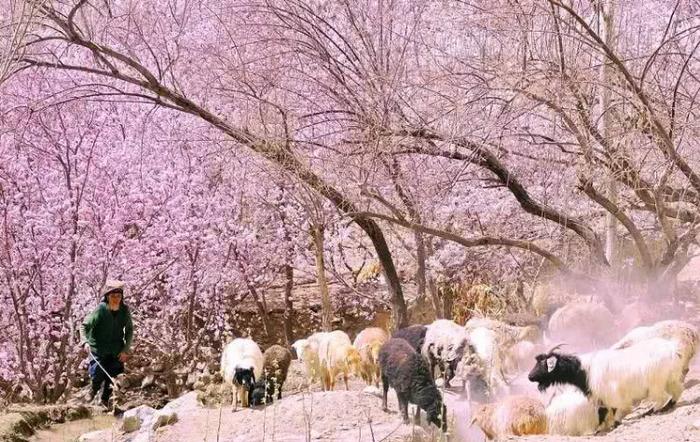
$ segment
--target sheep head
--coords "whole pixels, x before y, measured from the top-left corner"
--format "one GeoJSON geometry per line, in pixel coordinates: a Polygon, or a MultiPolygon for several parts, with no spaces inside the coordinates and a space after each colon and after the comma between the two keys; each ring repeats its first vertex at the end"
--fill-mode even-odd
{"type": "Polygon", "coordinates": [[[249,402],[250,406],[258,406],[273,403],[273,396],[269,391],[270,389],[267,381],[263,379],[255,383],[249,392],[249,402]]]}
{"type": "Polygon", "coordinates": [[[438,427],[443,433],[447,431],[447,409],[437,389],[435,392],[436,394],[433,403],[425,409],[427,416],[428,421],[438,427]]]}
{"type": "Polygon", "coordinates": [[[255,383],[255,376],[252,368],[246,368],[236,367],[234,375],[234,382],[239,385],[246,387],[250,390],[255,383]]]}
{"type": "Polygon", "coordinates": [[[357,376],[360,376],[362,372],[362,364],[360,352],[353,346],[349,346],[347,350],[345,361],[350,371],[357,376]]]}
{"type": "Polygon", "coordinates": [[[538,383],[538,388],[541,392],[553,385],[570,384],[576,386],[586,395],[590,395],[590,389],[588,385],[587,375],[578,356],[560,353],[556,351],[561,345],[561,344],[552,349],[548,352],[537,355],[535,365],[528,375],[529,381],[538,383]]]}
{"type": "Polygon", "coordinates": [[[494,404],[485,404],[477,407],[473,412],[472,417],[470,421],[470,425],[477,424],[479,427],[485,434],[488,439],[492,439],[495,438],[495,433],[493,429],[492,418],[494,410],[494,404]]]}

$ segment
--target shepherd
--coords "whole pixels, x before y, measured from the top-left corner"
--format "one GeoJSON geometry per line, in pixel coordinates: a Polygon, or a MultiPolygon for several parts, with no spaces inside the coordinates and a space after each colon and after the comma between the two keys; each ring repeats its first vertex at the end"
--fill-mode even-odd
{"type": "Polygon", "coordinates": [[[81,328],[81,339],[84,347],[90,354],[88,372],[91,379],[91,388],[88,401],[92,402],[97,394],[104,384],[100,402],[104,407],[108,407],[113,388],[112,384],[115,377],[124,371],[124,364],[128,358],[133,336],[133,326],[130,311],[123,301],[124,291],[124,282],[116,280],[107,280],[101,291],[102,301],[93,312],[86,316],[81,328]]]}

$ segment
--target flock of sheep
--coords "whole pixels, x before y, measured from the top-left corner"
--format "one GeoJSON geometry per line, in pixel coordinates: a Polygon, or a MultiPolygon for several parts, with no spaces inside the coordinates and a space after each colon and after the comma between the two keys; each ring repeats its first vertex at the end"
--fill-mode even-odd
{"type": "MultiPolygon", "coordinates": [[[[337,377],[342,377],[347,390],[349,375],[360,376],[368,385],[383,386],[382,404],[386,412],[388,388],[395,389],[404,423],[409,423],[408,403],[416,404],[416,423],[422,409],[430,422],[445,432],[447,411],[435,380],[438,374],[445,388],[458,381],[470,402],[482,403],[473,411],[471,422],[478,425],[489,439],[507,435],[550,434],[578,436],[612,428],[644,400],[653,404],[648,413],[662,412],[675,406],[683,390],[684,381],[700,341],[698,330],[691,324],[677,320],[669,320],[633,329],[612,345],[600,346],[601,341],[609,338],[610,332],[595,326],[596,321],[615,321],[600,311],[601,305],[589,302],[574,302],[559,309],[549,317],[544,326],[517,326],[486,318],[472,318],[463,327],[450,320],[440,319],[428,325],[414,325],[396,331],[391,337],[382,328],[372,327],[362,330],[352,342],[344,331],[319,332],[293,343],[293,350],[303,363],[309,382],[320,381],[323,391],[334,390],[337,377]],[[543,352],[543,345],[562,335],[579,333],[577,322],[584,328],[594,327],[595,332],[583,335],[588,346],[599,349],[582,354],[561,353],[558,346],[543,352]],[[534,395],[512,395],[510,383],[513,374],[526,370],[534,362],[527,378],[541,390],[553,392],[546,405],[534,395]]],[[[234,385],[234,409],[239,398],[243,406],[272,403],[275,393],[279,399],[293,353],[278,345],[268,348],[264,354],[252,339],[238,338],[229,343],[223,351],[221,367],[223,378],[234,385]]]]}

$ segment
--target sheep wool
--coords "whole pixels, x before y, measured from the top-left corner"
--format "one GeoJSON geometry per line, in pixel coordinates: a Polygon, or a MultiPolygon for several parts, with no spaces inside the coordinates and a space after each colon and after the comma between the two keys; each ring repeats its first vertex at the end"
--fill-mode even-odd
{"type": "Polygon", "coordinates": [[[361,360],[360,371],[363,379],[369,386],[373,383],[378,386],[380,375],[378,360],[378,354],[381,347],[388,339],[388,334],[383,329],[376,327],[371,327],[363,330],[359,333],[353,342],[353,346],[358,350],[361,360]]]}
{"type": "Polygon", "coordinates": [[[406,340],[416,352],[421,352],[424,343],[427,330],[427,327],[422,325],[411,325],[411,326],[400,329],[395,332],[392,337],[395,338],[400,338],[406,340]]]}
{"type": "Polygon", "coordinates": [[[431,375],[435,376],[435,367],[439,367],[445,379],[445,386],[450,387],[450,380],[454,377],[459,363],[465,357],[465,353],[471,353],[470,344],[467,332],[464,328],[458,325],[454,321],[443,319],[439,319],[430,324],[427,328],[424,342],[420,352],[429,362],[431,375]]]}
{"type": "Polygon", "coordinates": [[[359,375],[360,371],[361,358],[357,349],[353,347],[347,334],[339,330],[335,330],[322,336],[319,343],[319,362],[321,377],[322,387],[324,391],[334,390],[337,375],[342,375],[346,389],[349,390],[348,379],[350,374],[355,374],[359,375]]]}
{"type": "Polygon", "coordinates": [[[408,423],[408,403],[417,404],[416,420],[419,419],[421,409],[425,411],[429,422],[433,423],[444,431],[446,430],[446,409],[443,403],[442,398],[429,371],[427,363],[411,346],[405,339],[393,338],[383,345],[379,353],[379,359],[383,388],[383,409],[388,412],[387,403],[388,390],[391,386],[396,392],[404,423],[408,423]]]}
{"type": "Polygon", "coordinates": [[[580,436],[594,434],[598,428],[599,422],[598,407],[576,387],[567,385],[561,388],[561,391],[552,398],[546,408],[547,421],[549,434],[575,436],[580,436]]]}
{"type": "Polygon", "coordinates": [[[544,406],[539,400],[524,396],[510,396],[497,403],[481,405],[476,409],[472,418],[472,424],[476,422],[488,438],[493,439],[511,435],[518,436],[543,434],[547,433],[547,419],[544,406]]]}
{"type": "Polygon", "coordinates": [[[688,372],[690,363],[697,353],[697,349],[700,343],[700,335],[697,328],[691,324],[680,320],[665,320],[654,324],[650,326],[637,327],[629,332],[620,340],[611,347],[611,349],[623,349],[644,341],[655,338],[661,338],[673,341],[678,345],[683,363],[684,376],[688,372]]]}

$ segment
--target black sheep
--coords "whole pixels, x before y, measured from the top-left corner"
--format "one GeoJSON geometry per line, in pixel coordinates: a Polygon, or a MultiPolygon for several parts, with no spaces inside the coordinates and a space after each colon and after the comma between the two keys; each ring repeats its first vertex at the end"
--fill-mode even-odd
{"type": "Polygon", "coordinates": [[[413,348],[416,352],[420,353],[424,342],[427,330],[427,327],[423,325],[413,325],[401,329],[395,332],[392,337],[395,338],[400,338],[406,340],[413,348]]]}
{"type": "Polygon", "coordinates": [[[429,371],[427,363],[419,353],[414,350],[409,342],[400,338],[392,338],[383,345],[379,353],[379,361],[383,386],[383,409],[388,412],[387,401],[388,390],[390,386],[396,391],[404,423],[408,423],[408,402],[418,405],[415,418],[419,422],[421,408],[427,413],[428,420],[446,432],[446,408],[443,403],[442,398],[429,371]]]}
{"type": "Polygon", "coordinates": [[[291,352],[285,347],[278,345],[273,345],[264,352],[263,369],[262,379],[256,382],[251,388],[249,397],[251,406],[255,406],[272,403],[276,391],[278,400],[282,398],[282,388],[287,376],[292,357],[291,352]]]}

